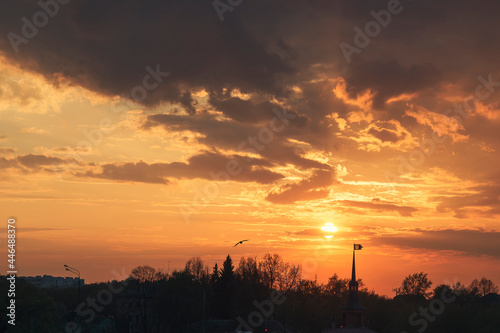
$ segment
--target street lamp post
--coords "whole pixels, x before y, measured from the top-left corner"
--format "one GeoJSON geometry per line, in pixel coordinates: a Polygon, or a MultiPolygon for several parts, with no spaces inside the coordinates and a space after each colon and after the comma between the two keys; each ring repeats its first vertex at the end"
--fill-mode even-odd
{"type": "Polygon", "coordinates": [[[66,270],[72,273],[77,275],[78,277],[78,300],[82,299],[81,298],[81,286],[80,271],[65,264],[64,266],[66,270]]]}

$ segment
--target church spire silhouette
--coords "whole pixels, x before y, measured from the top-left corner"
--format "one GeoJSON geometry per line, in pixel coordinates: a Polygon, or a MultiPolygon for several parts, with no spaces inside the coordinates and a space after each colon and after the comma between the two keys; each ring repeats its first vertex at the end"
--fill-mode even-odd
{"type": "Polygon", "coordinates": [[[353,252],[352,275],[351,280],[349,283],[349,297],[347,305],[343,309],[343,315],[344,327],[363,327],[363,316],[366,309],[361,305],[359,301],[358,290],[359,284],[356,278],[355,255],[355,250],[361,250],[362,246],[358,244],[354,244],[353,252]]]}
{"type": "Polygon", "coordinates": [[[366,310],[359,302],[358,291],[359,284],[356,278],[355,253],[356,250],[360,250],[364,247],[359,244],[354,244],[353,252],[352,273],[351,280],[349,283],[349,298],[346,306],[342,308],[343,326],[332,331],[332,333],[339,333],[343,332],[348,333],[376,333],[376,332],[366,328],[363,325],[364,314],[366,310]]]}
{"type": "Polygon", "coordinates": [[[352,272],[352,276],[351,281],[356,281],[355,265],[355,250],[353,250],[353,257],[352,272]]]}

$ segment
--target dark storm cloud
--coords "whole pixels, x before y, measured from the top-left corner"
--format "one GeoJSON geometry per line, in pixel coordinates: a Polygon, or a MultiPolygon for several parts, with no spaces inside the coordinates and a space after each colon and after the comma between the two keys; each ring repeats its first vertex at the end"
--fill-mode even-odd
{"type": "MultiPolygon", "coordinates": [[[[346,79],[348,92],[353,96],[369,88],[374,94],[374,109],[388,109],[387,100],[400,94],[410,94],[417,93],[416,100],[425,92],[435,99],[432,93],[446,86],[452,89],[453,94],[470,95],[474,93],[477,76],[493,73],[495,78],[500,76],[497,60],[500,53],[499,44],[491,41],[500,39],[500,23],[495,17],[500,7],[499,1],[488,0],[479,4],[468,1],[411,1],[401,1],[402,12],[392,16],[389,24],[381,29],[379,34],[370,38],[367,46],[361,48],[360,54],[353,54],[351,63],[346,62],[339,47],[341,75],[346,79]]],[[[349,1],[344,5],[341,32],[341,40],[352,45],[357,35],[352,27],[357,26],[364,32],[366,23],[376,21],[370,11],[378,12],[386,8],[388,1],[349,1]]],[[[391,117],[400,116],[401,110],[391,110],[391,117]]],[[[500,100],[500,96],[496,95],[488,102],[500,100]]],[[[427,105],[436,101],[427,100],[427,105]]],[[[452,92],[447,89],[445,93],[452,92]]]]}
{"type": "Polygon", "coordinates": [[[123,181],[137,182],[159,184],[169,184],[168,178],[185,179],[191,179],[198,178],[212,180],[226,180],[218,173],[227,171],[229,164],[232,175],[229,175],[229,180],[240,182],[254,182],[264,184],[271,183],[283,177],[283,175],[271,171],[265,168],[272,166],[269,162],[258,159],[253,159],[249,163],[246,157],[235,155],[226,156],[215,152],[205,152],[202,154],[190,157],[187,163],[182,162],[164,163],[155,163],[149,164],[142,161],[135,163],[131,162],[127,163],[112,163],[101,165],[101,171],[97,172],[93,171],[89,171],[76,174],[82,177],[91,177],[123,181]]]}
{"type": "MultiPolygon", "coordinates": [[[[252,123],[269,122],[272,118],[276,116],[275,112],[279,112],[280,106],[267,101],[254,104],[252,101],[242,99],[237,97],[223,98],[218,98],[218,96],[212,95],[209,100],[210,104],[229,118],[244,123],[252,123]]],[[[293,125],[299,127],[304,127],[309,119],[305,115],[300,115],[295,111],[288,111],[295,116],[294,118],[293,125]]]]}
{"type": "Polygon", "coordinates": [[[297,131],[294,124],[298,121],[299,125],[302,121],[300,116],[290,120],[286,126],[277,120],[274,127],[271,123],[273,118],[268,119],[268,123],[261,126],[255,126],[227,121],[216,120],[213,116],[207,115],[188,116],[165,114],[158,114],[154,115],[149,115],[142,128],[147,130],[153,127],[162,127],[169,131],[182,131],[189,130],[203,135],[198,141],[209,146],[229,150],[234,150],[243,152],[250,151],[278,164],[284,165],[288,163],[295,165],[300,168],[316,168],[327,169],[331,166],[312,160],[302,157],[297,153],[296,149],[286,144],[287,135],[293,135],[297,131]],[[272,137],[264,136],[258,136],[264,129],[281,128],[281,131],[273,131],[272,137]],[[261,138],[265,138],[264,142],[261,138]]]}
{"type": "Polygon", "coordinates": [[[391,236],[376,236],[371,239],[374,244],[381,245],[389,245],[404,248],[408,248],[432,250],[445,250],[458,251],[477,256],[482,255],[488,255],[500,258],[500,232],[477,230],[458,230],[446,229],[444,230],[420,230],[415,234],[391,236]]]}
{"type": "Polygon", "coordinates": [[[429,88],[440,83],[439,73],[430,65],[416,65],[406,68],[396,61],[384,61],[379,60],[363,63],[357,63],[350,66],[346,76],[346,80],[349,94],[354,98],[363,91],[369,89],[374,93],[373,106],[376,110],[384,108],[385,102],[389,99],[405,93],[410,94],[429,88]]]}
{"type": "Polygon", "coordinates": [[[372,210],[379,211],[393,211],[397,212],[400,216],[410,217],[415,212],[419,210],[415,208],[407,206],[399,206],[394,204],[381,202],[380,199],[373,199],[372,202],[367,202],[347,200],[338,201],[342,204],[349,207],[354,207],[372,210]]]}
{"type": "Polygon", "coordinates": [[[164,78],[158,88],[148,92],[148,96],[142,103],[150,105],[166,100],[183,104],[189,111],[193,111],[190,89],[205,87],[210,91],[225,88],[238,88],[246,92],[258,91],[280,95],[284,90],[276,82],[276,75],[282,73],[292,73],[293,69],[281,57],[266,50],[266,45],[253,36],[238,20],[228,20],[222,24],[219,20],[210,1],[144,1],[120,0],[100,1],[96,0],[84,1],[75,0],[65,5],[60,5],[58,13],[48,21],[28,43],[16,45],[20,51],[16,53],[7,36],[11,31],[22,37],[22,16],[31,21],[33,15],[42,9],[35,1],[8,1],[3,3],[0,18],[0,48],[10,60],[21,65],[26,69],[41,73],[55,82],[61,76],[75,85],[80,85],[94,91],[112,95],[124,94],[129,95],[133,87],[143,85],[143,78],[147,75],[146,66],[172,74],[164,78]]]}
{"type": "Polygon", "coordinates": [[[367,88],[375,92],[375,107],[382,108],[387,99],[402,93],[412,93],[434,86],[444,80],[452,82],[481,73],[495,71],[499,48],[497,43],[492,43],[500,34],[499,23],[496,17],[500,4],[491,0],[478,3],[463,1],[425,1],[401,2],[402,12],[392,17],[391,21],[348,66],[338,46],[341,41],[352,43],[355,36],[354,25],[363,28],[367,22],[375,20],[370,13],[386,9],[389,1],[314,1],[280,0],[271,2],[262,0],[247,2],[226,13],[224,22],[220,21],[211,1],[156,1],[108,0],[71,1],[60,8],[27,44],[18,44],[19,52],[15,52],[7,36],[11,32],[22,36],[23,16],[32,22],[33,14],[43,10],[35,1],[3,1],[0,13],[0,49],[10,61],[51,78],[56,85],[60,79],[106,94],[129,94],[133,87],[142,85],[147,65],[170,73],[158,88],[148,92],[144,104],[151,105],[165,100],[182,104],[190,114],[194,112],[192,89],[205,88],[210,92],[221,92],[223,88],[237,88],[245,92],[258,92],[286,98],[290,84],[318,79],[312,67],[323,66],[323,74],[345,76],[352,95],[367,88]]]}

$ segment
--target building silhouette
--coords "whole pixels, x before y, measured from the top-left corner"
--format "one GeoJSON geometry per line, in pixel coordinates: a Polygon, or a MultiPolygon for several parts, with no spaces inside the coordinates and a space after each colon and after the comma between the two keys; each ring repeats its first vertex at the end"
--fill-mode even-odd
{"type": "Polygon", "coordinates": [[[82,287],[84,284],[84,279],[75,278],[71,277],[56,277],[49,275],[44,275],[42,276],[19,276],[18,278],[23,280],[29,283],[34,285],[39,288],[49,289],[50,288],[58,288],[77,287],[79,282],[82,287]]]}

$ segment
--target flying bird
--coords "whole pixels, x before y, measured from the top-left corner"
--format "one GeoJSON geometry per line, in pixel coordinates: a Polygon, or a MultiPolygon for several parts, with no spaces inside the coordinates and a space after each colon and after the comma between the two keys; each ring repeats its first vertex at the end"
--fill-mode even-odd
{"type": "Polygon", "coordinates": [[[238,245],[244,243],[242,242],[250,241],[248,239],[246,240],[242,240],[236,243],[234,246],[235,247],[238,245]]]}

